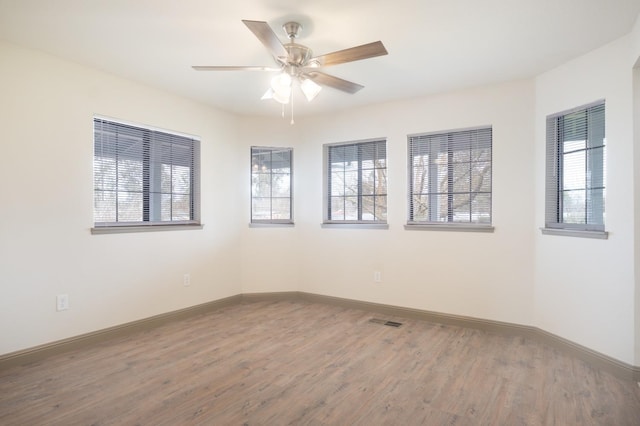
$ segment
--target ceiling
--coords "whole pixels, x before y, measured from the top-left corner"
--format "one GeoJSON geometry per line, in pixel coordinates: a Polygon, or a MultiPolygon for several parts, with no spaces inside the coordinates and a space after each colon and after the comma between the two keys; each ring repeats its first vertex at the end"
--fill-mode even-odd
{"type": "Polygon", "coordinates": [[[234,113],[246,115],[280,116],[280,105],[272,101],[260,101],[273,74],[259,71],[205,72],[192,70],[190,65],[274,65],[272,58],[255,36],[241,23],[242,19],[267,21],[284,43],[287,39],[280,26],[291,19],[304,25],[298,40],[318,55],[379,40],[386,46],[389,55],[323,68],[326,73],[364,85],[364,90],[352,95],[326,87],[312,103],[307,103],[299,92],[294,101],[295,114],[299,116],[325,113],[345,108],[420,96],[533,76],[625,35],[631,30],[640,10],[640,0],[321,0],[245,0],[239,1],[181,0],[0,0],[0,40],[44,51],[69,60],[172,92],[234,113]]]}

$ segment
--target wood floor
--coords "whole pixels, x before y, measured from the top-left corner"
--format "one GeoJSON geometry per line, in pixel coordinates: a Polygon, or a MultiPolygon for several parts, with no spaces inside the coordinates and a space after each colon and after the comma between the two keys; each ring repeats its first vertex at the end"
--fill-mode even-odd
{"type": "Polygon", "coordinates": [[[0,371],[0,425],[522,425],[640,425],[640,388],[636,382],[621,380],[547,346],[527,339],[397,317],[385,318],[363,311],[303,301],[258,302],[233,306],[49,358],[36,363],[0,371]],[[398,329],[369,321],[374,317],[404,323],[398,329]]]}

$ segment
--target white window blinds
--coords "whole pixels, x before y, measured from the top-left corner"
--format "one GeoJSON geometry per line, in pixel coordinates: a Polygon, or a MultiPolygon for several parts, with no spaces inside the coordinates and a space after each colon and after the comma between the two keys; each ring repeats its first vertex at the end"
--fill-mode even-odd
{"type": "Polygon", "coordinates": [[[488,127],[475,129],[429,134],[413,135],[408,137],[409,167],[409,213],[408,224],[446,223],[491,224],[492,182],[492,129],[488,127]]]}
{"type": "Polygon", "coordinates": [[[546,191],[545,224],[546,228],[555,228],[586,231],[604,231],[605,217],[606,157],[605,142],[605,101],[599,102],[547,117],[546,191]]]}
{"type": "Polygon", "coordinates": [[[94,221],[96,227],[106,226],[188,224],[199,224],[199,141],[191,138],[136,126],[94,118],[94,221]]]}

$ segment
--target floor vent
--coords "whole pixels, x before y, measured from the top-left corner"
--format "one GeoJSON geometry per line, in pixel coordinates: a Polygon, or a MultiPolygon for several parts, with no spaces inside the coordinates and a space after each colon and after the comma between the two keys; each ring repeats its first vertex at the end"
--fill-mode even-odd
{"type": "Polygon", "coordinates": [[[403,324],[402,323],[391,321],[381,319],[373,318],[369,320],[369,322],[384,325],[398,328],[399,327],[403,324]]]}

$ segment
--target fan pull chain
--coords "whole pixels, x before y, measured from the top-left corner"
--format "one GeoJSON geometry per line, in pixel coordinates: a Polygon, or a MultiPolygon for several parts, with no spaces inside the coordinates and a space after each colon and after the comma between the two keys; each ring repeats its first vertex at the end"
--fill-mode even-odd
{"type": "Polygon", "coordinates": [[[285,108],[284,104],[281,104],[281,115],[284,120],[285,114],[285,108]]]}
{"type": "Polygon", "coordinates": [[[291,113],[291,118],[290,125],[294,125],[294,117],[293,119],[294,114],[293,107],[293,90],[290,95],[291,113]]]}

